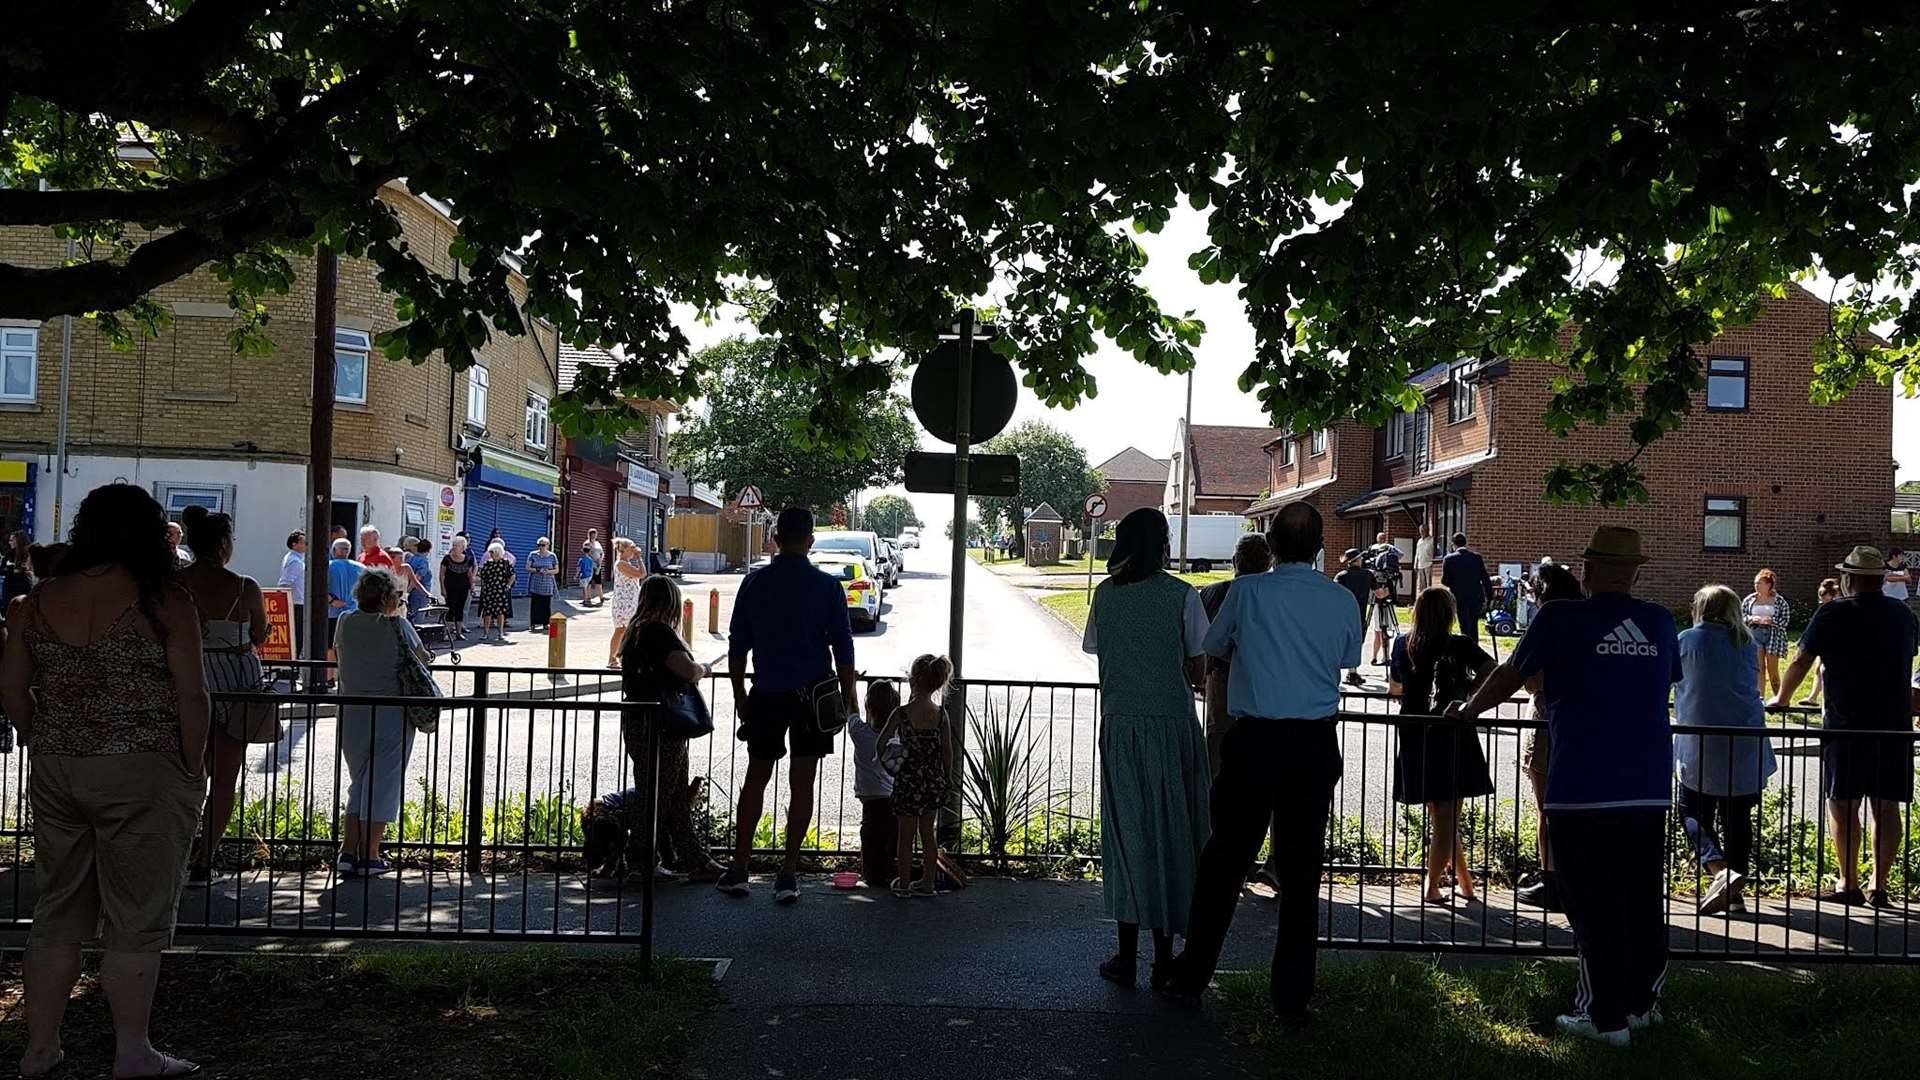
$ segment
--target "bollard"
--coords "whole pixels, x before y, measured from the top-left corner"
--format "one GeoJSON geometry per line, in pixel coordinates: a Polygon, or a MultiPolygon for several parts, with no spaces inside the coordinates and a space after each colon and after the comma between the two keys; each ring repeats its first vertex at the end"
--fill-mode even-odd
{"type": "Polygon", "coordinates": [[[682,639],[689,642],[693,639],[694,617],[694,602],[690,599],[686,599],[683,606],[682,633],[682,639]]]}
{"type": "Polygon", "coordinates": [[[550,617],[548,628],[549,643],[548,666],[555,669],[566,667],[567,628],[567,616],[563,614],[555,614],[550,617]]]}
{"type": "Polygon", "coordinates": [[[710,589],[709,604],[709,635],[719,636],[720,631],[719,611],[720,607],[720,598],[717,588],[710,589]]]}

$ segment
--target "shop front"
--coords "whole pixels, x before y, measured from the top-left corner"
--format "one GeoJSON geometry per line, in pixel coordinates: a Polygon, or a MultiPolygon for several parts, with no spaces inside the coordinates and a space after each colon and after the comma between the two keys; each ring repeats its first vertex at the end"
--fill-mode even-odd
{"type": "Polygon", "coordinates": [[[477,452],[477,465],[467,473],[464,524],[477,555],[482,558],[490,534],[497,528],[506,547],[514,554],[518,568],[513,595],[526,596],[527,578],[524,572],[526,558],[541,537],[552,537],[552,527],[559,504],[561,472],[546,462],[484,445],[477,452]]]}

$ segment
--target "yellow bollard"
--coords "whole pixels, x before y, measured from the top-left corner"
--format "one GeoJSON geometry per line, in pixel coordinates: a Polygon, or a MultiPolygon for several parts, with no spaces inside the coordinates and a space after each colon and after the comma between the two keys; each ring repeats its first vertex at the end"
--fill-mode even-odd
{"type": "Polygon", "coordinates": [[[690,642],[693,636],[694,618],[694,602],[690,599],[686,599],[683,606],[682,633],[683,640],[690,642]]]}
{"type": "Polygon", "coordinates": [[[548,629],[549,643],[548,666],[552,668],[562,668],[566,667],[567,616],[563,614],[553,614],[550,618],[548,629]]]}
{"type": "Polygon", "coordinates": [[[709,634],[717,637],[720,633],[720,624],[719,620],[720,600],[717,588],[710,590],[709,603],[709,634]]]}

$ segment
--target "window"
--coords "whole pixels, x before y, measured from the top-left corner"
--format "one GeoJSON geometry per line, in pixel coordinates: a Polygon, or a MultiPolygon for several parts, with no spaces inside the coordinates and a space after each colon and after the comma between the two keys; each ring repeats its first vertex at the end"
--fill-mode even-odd
{"type": "Polygon", "coordinates": [[[1294,462],[1294,439],[1289,431],[1281,435],[1281,466],[1291,466],[1294,462]]]}
{"type": "Polygon", "coordinates": [[[1708,496],[1705,500],[1703,526],[1703,549],[1709,551],[1744,551],[1745,498],[1708,496]]]}
{"type": "Polygon", "coordinates": [[[1320,456],[1326,454],[1328,439],[1326,429],[1318,429],[1312,433],[1310,443],[1310,451],[1315,456],[1320,456]]]}
{"type": "Polygon", "coordinates": [[[1405,413],[1396,412],[1388,421],[1385,430],[1385,457],[1390,460],[1401,457],[1405,454],[1407,437],[1406,427],[1408,418],[1405,413]]]}
{"type": "Polygon", "coordinates": [[[420,495],[407,495],[403,497],[402,535],[422,538],[427,536],[428,528],[428,498],[420,495]]]}
{"type": "Polygon", "coordinates": [[[545,450],[548,446],[550,421],[549,398],[529,389],[526,396],[525,439],[526,445],[531,449],[545,450]]]}
{"type": "Polygon", "coordinates": [[[1451,388],[1449,412],[1451,422],[1459,422],[1472,418],[1477,412],[1477,386],[1471,381],[1472,361],[1462,361],[1454,364],[1451,369],[1451,388]]]}
{"type": "Polygon", "coordinates": [[[1707,392],[1706,406],[1709,411],[1745,411],[1748,407],[1749,359],[1714,357],[1708,359],[1707,392]]]}
{"type": "Polygon", "coordinates": [[[485,365],[477,363],[468,370],[468,391],[467,424],[483,431],[486,427],[490,373],[485,365]]]}
{"type": "Polygon", "coordinates": [[[34,402],[37,391],[37,362],[38,328],[0,328],[0,401],[13,402],[34,402]]]}
{"type": "Polygon", "coordinates": [[[169,520],[179,521],[188,506],[200,506],[212,512],[233,513],[235,487],[228,485],[220,485],[160,482],[155,485],[154,492],[156,498],[162,505],[169,520]]]}
{"type": "Polygon", "coordinates": [[[335,401],[357,404],[366,404],[368,399],[368,368],[371,346],[370,334],[360,330],[340,328],[335,330],[336,376],[335,401]]]}

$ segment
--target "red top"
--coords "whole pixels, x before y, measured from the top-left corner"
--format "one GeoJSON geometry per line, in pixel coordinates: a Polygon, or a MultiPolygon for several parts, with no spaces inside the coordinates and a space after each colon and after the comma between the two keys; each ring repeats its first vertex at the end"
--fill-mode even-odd
{"type": "Polygon", "coordinates": [[[379,566],[393,569],[395,565],[390,555],[383,549],[377,547],[362,552],[358,560],[367,567],[379,566]]]}

